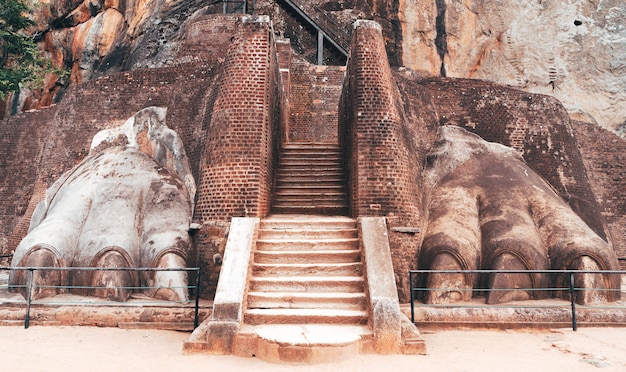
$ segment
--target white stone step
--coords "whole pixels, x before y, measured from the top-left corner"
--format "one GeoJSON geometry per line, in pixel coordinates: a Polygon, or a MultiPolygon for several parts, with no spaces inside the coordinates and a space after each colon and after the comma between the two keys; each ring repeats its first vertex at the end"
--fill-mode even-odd
{"type": "Polygon", "coordinates": [[[315,239],[271,239],[259,238],[256,243],[256,250],[284,250],[288,251],[303,250],[351,250],[358,249],[358,238],[329,238],[323,239],[319,238],[315,239]]]}
{"type": "Polygon", "coordinates": [[[274,324],[248,325],[244,324],[238,334],[233,352],[236,356],[247,357],[254,357],[271,363],[310,364],[339,362],[352,358],[360,353],[362,344],[366,344],[374,338],[370,326],[355,324],[274,324]]]}
{"type": "Polygon", "coordinates": [[[337,309],[248,309],[244,314],[244,322],[248,324],[327,324],[366,324],[368,319],[367,312],[363,310],[337,309]]]}
{"type": "Polygon", "coordinates": [[[339,216],[325,216],[319,215],[315,216],[309,215],[287,215],[275,214],[261,220],[260,229],[264,230],[269,229],[277,229],[282,231],[290,229],[301,230],[309,230],[314,231],[318,230],[339,229],[356,229],[357,225],[355,219],[349,217],[339,216]]]}
{"type": "Polygon", "coordinates": [[[259,239],[263,240],[268,239],[315,239],[327,238],[327,239],[350,238],[358,238],[358,230],[350,228],[337,228],[319,229],[313,230],[309,229],[287,228],[269,228],[265,229],[261,228],[259,231],[259,239]]]}
{"type": "Polygon", "coordinates": [[[363,277],[347,276],[279,276],[275,277],[255,276],[250,277],[249,290],[255,292],[344,292],[355,293],[364,291],[364,281],[363,277]]]}
{"type": "Polygon", "coordinates": [[[271,263],[276,264],[280,263],[284,264],[317,263],[349,263],[360,262],[361,258],[361,254],[360,250],[340,250],[318,251],[268,251],[254,250],[254,263],[271,263]]]}
{"type": "Polygon", "coordinates": [[[302,275],[309,276],[313,275],[336,276],[361,276],[363,272],[363,265],[359,262],[354,262],[352,263],[330,263],[308,264],[266,264],[254,263],[252,269],[253,275],[258,276],[291,276],[302,275]]]}
{"type": "Polygon", "coordinates": [[[341,309],[364,310],[366,305],[366,297],[364,293],[335,293],[337,292],[323,293],[293,292],[249,292],[247,299],[248,309],[259,308],[265,309],[274,308],[309,308],[332,309],[341,309]]]}

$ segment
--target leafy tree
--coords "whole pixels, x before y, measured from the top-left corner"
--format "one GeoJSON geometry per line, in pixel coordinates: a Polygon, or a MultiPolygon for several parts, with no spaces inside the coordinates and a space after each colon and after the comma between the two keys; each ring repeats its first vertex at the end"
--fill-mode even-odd
{"type": "Polygon", "coordinates": [[[50,63],[43,57],[42,52],[38,49],[33,37],[26,33],[27,28],[35,24],[27,15],[31,9],[30,3],[26,0],[0,0],[0,99],[4,99],[9,92],[19,91],[20,84],[29,88],[40,86],[43,82],[45,73],[52,71],[50,63]]]}

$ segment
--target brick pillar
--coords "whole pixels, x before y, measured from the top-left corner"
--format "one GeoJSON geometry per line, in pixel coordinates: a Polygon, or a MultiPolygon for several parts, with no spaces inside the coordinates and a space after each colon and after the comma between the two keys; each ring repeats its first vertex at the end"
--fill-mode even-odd
{"type": "Polygon", "coordinates": [[[415,268],[421,236],[394,232],[395,227],[420,227],[422,223],[421,197],[418,193],[420,186],[420,177],[422,165],[418,159],[419,147],[413,141],[420,137],[416,133],[417,123],[407,123],[399,91],[395,83],[388,61],[380,25],[371,21],[356,21],[339,111],[339,134],[346,167],[349,171],[349,186],[351,209],[353,217],[377,216],[386,217],[394,270],[396,275],[400,301],[408,301],[409,289],[408,270],[415,268]]]}
{"type": "Polygon", "coordinates": [[[200,166],[200,176],[196,219],[201,221],[216,220],[228,220],[233,216],[262,217],[268,213],[271,194],[272,158],[276,116],[273,112],[271,97],[275,93],[272,69],[278,69],[276,58],[270,54],[275,53],[269,19],[265,16],[243,16],[240,28],[233,37],[223,67],[223,71],[210,123],[209,132],[200,166]]]}
{"type": "Polygon", "coordinates": [[[412,220],[420,217],[419,200],[417,194],[418,180],[410,175],[419,174],[420,165],[417,161],[404,115],[398,89],[394,81],[385,50],[384,41],[380,26],[372,21],[357,21],[355,24],[347,73],[340,110],[340,129],[341,143],[348,161],[347,168],[350,172],[351,209],[353,216],[378,216],[397,217],[412,220]]]}

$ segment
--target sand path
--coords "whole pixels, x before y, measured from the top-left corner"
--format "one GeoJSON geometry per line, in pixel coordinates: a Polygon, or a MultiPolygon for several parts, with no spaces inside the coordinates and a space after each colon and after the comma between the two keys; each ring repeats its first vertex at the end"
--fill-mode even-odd
{"type": "Polygon", "coordinates": [[[254,358],[239,358],[230,356],[182,355],[182,344],[188,337],[189,333],[168,331],[81,327],[52,327],[34,326],[27,330],[20,327],[0,327],[0,370],[11,371],[200,371],[210,370],[217,371],[381,371],[413,370],[436,371],[626,371],[626,328],[582,328],[575,332],[570,329],[511,331],[435,331],[423,332],[430,353],[426,356],[395,355],[391,356],[359,355],[339,363],[301,366],[271,364],[254,358]]]}

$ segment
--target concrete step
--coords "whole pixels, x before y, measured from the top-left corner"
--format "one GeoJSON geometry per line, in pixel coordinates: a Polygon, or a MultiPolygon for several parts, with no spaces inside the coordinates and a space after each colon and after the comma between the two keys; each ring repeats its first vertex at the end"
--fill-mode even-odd
{"type": "Polygon", "coordinates": [[[261,228],[259,231],[259,239],[265,240],[268,239],[327,239],[354,238],[358,238],[358,231],[356,228],[338,228],[318,229],[314,230],[303,228],[261,228]]]}
{"type": "Polygon", "coordinates": [[[310,293],[288,292],[249,292],[247,298],[248,308],[253,309],[257,308],[264,309],[292,309],[296,308],[301,309],[311,308],[322,309],[338,309],[365,310],[366,302],[366,297],[364,293],[310,293]]]}
{"type": "Polygon", "coordinates": [[[351,262],[349,263],[334,263],[288,264],[268,264],[254,263],[252,267],[252,273],[256,276],[295,276],[299,275],[310,276],[316,275],[331,276],[362,276],[363,270],[363,265],[359,262],[351,262]]]}
{"type": "Polygon", "coordinates": [[[314,203],[329,202],[345,204],[345,192],[341,191],[333,192],[300,192],[287,189],[286,190],[275,193],[275,200],[287,203],[294,203],[303,202],[314,203]]]}
{"type": "Polygon", "coordinates": [[[254,250],[254,263],[285,264],[296,264],[319,263],[349,263],[360,262],[361,258],[361,254],[360,250],[342,250],[320,251],[268,251],[254,250]]]}
{"type": "Polygon", "coordinates": [[[274,204],[271,209],[273,213],[296,214],[315,214],[338,215],[348,215],[348,209],[347,205],[317,205],[313,206],[307,205],[294,205],[274,204]]]}
{"type": "Polygon", "coordinates": [[[293,158],[312,158],[325,159],[323,158],[342,159],[342,154],[340,150],[330,149],[322,149],[318,150],[310,149],[303,150],[297,149],[283,149],[281,152],[280,159],[293,158]]]}
{"type": "Polygon", "coordinates": [[[351,250],[358,249],[358,238],[344,238],[292,239],[276,239],[258,238],[256,244],[256,249],[259,250],[284,251],[307,250],[351,250]]]}
{"type": "Polygon", "coordinates": [[[288,151],[293,150],[297,151],[308,150],[340,150],[340,146],[338,144],[326,143],[302,142],[292,142],[283,144],[281,150],[286,150],[288,151]]]}
{"type": "Polygon", "coordinates": [[[341,162],[337,161],[323,160],[311,161],[311,159],[286,159],[278,162],[279,169],[284,169],[289,170],[293,168],[316,169],[316,170],[341,169],[341,162]]]}
{"type": "Polygon", "coordinates": [[[324,216],[320,215],[316,216],[308,215],[287,215],[275,214],[261,220],[260,225],[260,230],[265,230],[276,229],[282,231],[286,231],[291,229],[298,230],[304,230],[315,231],[319,230],[324,231],[330,229],[356,229],[357,227],[356,220],[350,217],[338,216],[324,216]]]}
{"type": "Polygon", "coordinates": [[[288,173],[303,174],[308,174],[312,172],[334,172],[338,173],[343,174],[343,169],[341,165],[337,164],[327,165],[309,164],[304,162],[301,164],[291,164],[283,165],[277,170],[278,174],[288,173]]]}
{"type": "Polygon", "coordinates": [[[255,325],[264,324],[360,324],[367,324],[367,312],[363,310],[335,309],[247,309],[244,314],[244,323],[255,325]]]}
{"type": "Polygon", "coordinates": [[[276,193],[318,193],[337,193],[341,192],[345,189],[345,185],[299,185],[295,185],[283,186],[276,186],[276,193]]]}
{"type": "Polygon", "coordinates": [[[314,174],[306,176],[281,176],[277,177],[276,184],[277,187],[310,186],[331,186],[343,188],[346,184],[344,179],[339,177],[321,177],[314,174]]]}
{"type": "Polygon", "coordinates": [[[364,281],[363,277],[347,276],[279,276],[275,277],[251,276],[249,284],[249,290],[253,292],[345,292],[356,293],[364,291],[364,281]]]}
{"type": "Polygon", "coordinates": [[[315,178],[323,179],[326,178],[345,179],[343,171],[338,167],[334,169],[329,171],[321,171],[317,170],[312,172],[310,168],[306,169],[303,168],[298,170],[288,169],[290,170],[280,169],[277,172],[277,179],[300,178],[308,179],[315,178]]]}
{"type": "Polygon", "coordinates": [[[369,326],[358,324],[345,324],[341,325],[329,324],[282,324],[252,325],[244,324],[234,342],[233,354],[242,357],[254,357],[271,363],[310,364],[338,362],[352,358],[360,353],[362,348],[367,348],[373,338],[372,332],[369,326]]]}

